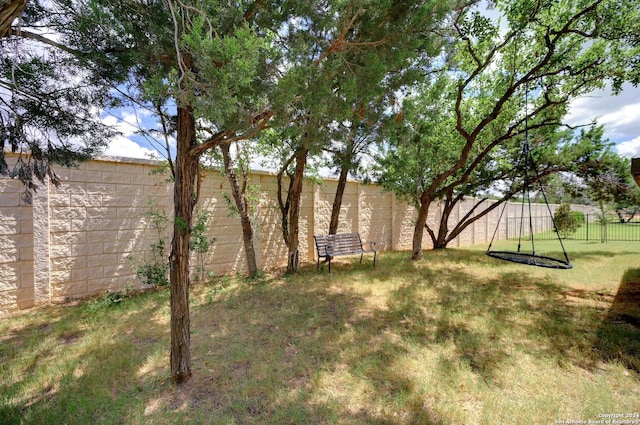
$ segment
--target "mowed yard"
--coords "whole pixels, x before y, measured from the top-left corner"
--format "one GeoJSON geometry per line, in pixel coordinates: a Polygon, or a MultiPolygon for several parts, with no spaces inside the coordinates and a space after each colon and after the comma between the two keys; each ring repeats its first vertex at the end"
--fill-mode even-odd
{"type": "Polygon", "coordinates": [[[566,246],[574,266],[571,270],[544,269],[503,262],[487,257],[481,248],[427,251],[422,262],[411,262],[407,252],[382,252],[375,270],[369,258],[362,264],[340,256],[330,274],[308,264],[297,275],[283,276],[275,271],[251,282],[237,276],[219,277],[193,285],[191,300],[193,378],[181,388],[169,383],[169,297],[167,289],[138,295],[114,294],[74,305],[54,306],[0,320],[0,424],[189,424],[555,424],[561,421],[597,421],[614,414],[640,422],[640,243],[590,243],[569,241],[566,246]]]}

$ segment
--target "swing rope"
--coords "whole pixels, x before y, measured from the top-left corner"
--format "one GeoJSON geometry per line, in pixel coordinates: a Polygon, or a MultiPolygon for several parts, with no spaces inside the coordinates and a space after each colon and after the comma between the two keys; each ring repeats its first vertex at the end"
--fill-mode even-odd
{"type": "MultiPolygon", "coordinates": [[[[549,268],[562,269],[571,269],[572,267],[559,233],[541,181],[539,173],[528,142],[529,135],[528,120],[528,111],[526,111],[525,118],[525,139],[523,143],[521,156],[517,164],[515,171],[515,178],[521,166],[524,170],[524,187],[520,211],[520,226],[518,238],[517,251],[495,251],[491,249],[504,215],[507,205],[507,201],[503,206],[496,228],[488,248],[485,254],[491,257],[515,263],[549,268]],[[563,259],[536,254],[533,221],[530,194],[530,188],[532,181],[530,177],[532,171],[535,176],[535,181],[537,181],[551,220],[552,226],[563,252],[563,259]],[[525,201],[528,207],[529,229],[529,240],[531,244],[531,253],[521,251],[524,231],[525,211],[525,201]]],[[[525,105],[528,105],[528,89],[525,93],[525,105]]]]}

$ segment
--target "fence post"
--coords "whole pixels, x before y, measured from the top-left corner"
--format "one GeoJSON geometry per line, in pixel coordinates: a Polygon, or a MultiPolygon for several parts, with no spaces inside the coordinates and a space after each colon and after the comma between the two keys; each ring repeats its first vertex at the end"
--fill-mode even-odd
{"type": "Polygon", "coordinates": [[[508,214],[505,220],[505,240],[508,240],[509,238],[509,224],[510,218],[508,214]]]}
{"type": "Polygon", "coordinates": [[[588,213],[586,216],[586,240],[589,241],[589,224],[590,218],[588,213]]]}

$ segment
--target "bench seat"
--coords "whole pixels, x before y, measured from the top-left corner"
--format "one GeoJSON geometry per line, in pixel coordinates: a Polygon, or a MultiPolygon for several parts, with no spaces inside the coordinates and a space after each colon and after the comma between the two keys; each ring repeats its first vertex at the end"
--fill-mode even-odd
{"type": "Polygon", "coordinates": [[[369,249],[364,249],[359,233],[341,233],[343,234],[320,235],[315,235],[314,238],[318,255],[317,266],[318,270],[321,258],[328,263],[329,272],[331,272],[331,259],[336,256],[355,255],[360,255],[360,262],[362,262],[363,255],[368,253],[373,254],[373,264],[375,268],[377,252],[373,247],[376,245],[376,242],[365,242],[369,245],[369,249]]]}

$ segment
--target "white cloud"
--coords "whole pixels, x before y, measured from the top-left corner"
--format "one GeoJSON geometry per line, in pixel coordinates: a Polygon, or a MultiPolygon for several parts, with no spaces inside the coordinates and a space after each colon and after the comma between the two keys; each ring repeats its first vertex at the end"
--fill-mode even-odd
{"type": "Polygon", "coordinates": [[[640,157],[640,136],[632,140],[622,142],[617,145],[617,151],[621,154],[631,158],[640,157]]]}
{"type": "MultiPolygon", "coordinates": [[[[161,149],[164,147],[164,140],[154,140],[148,135],[141,135],[140,131],[160,127],[156,116],[152,113],[144,109],[136,110],[129,108],[124,108],[103,113],[102,119],[103,123],[109,126],[121,134],[115,137],[110,141],[109,146],[104,153],[105,155],[129,158],[148,158],[151,156],[155,158],[166,157],[166,152],[161,156],[156,148],[161,149]]],[[[171,136],[168,141],[170,146],[175,146],[175,140],[171,136]]]]}
{"type": "Polygon", "coordinates": [[[640,88],[634,87],[630,84],[625,84],[621,93],[615,97],[611,92],[610,88],[595,91],[583,97],[572,102],[566,122],[571,125],[581,125],[588,124],[591,120],[596,119],[598,123],[604,125],[605,137],[616,143],[628,142],[640,136],[640,88]]]}
{"type": "Polygon", "coordinates": [[[140,158],[149,159],[152,157],[159,157],[158,152],[144,147],[124,136],[115,136],[109,144],[109,145],[103,154],[109,156],[115,156],[129,158],[140,158]]]}
{"type": "MultiPolygon", "coordinates": [[[[107,115],[102,118],[103,123],[115,129],[121,133],[125,136],[130,136],[134,134],[139,130],[137,126],[134,122],[129,121],[125,118],[121,118],[114,115],[107,115]]],[[[125,113],[121,114],[126,117],[125,113]]]]}

